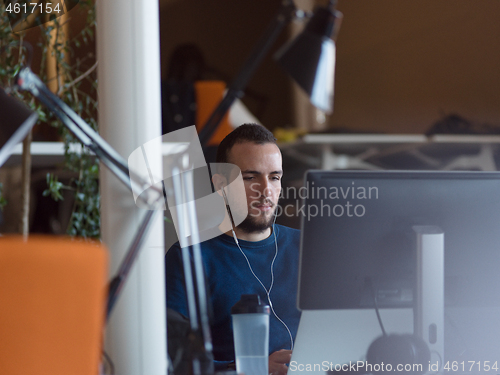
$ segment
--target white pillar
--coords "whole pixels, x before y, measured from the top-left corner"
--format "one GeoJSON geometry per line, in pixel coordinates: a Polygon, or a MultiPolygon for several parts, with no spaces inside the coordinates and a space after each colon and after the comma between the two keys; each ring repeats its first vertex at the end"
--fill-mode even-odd
{"type": "MultiPolygon", "coordinates": [[[[132,151],[147,141],[161,135],[160,66],[159,41],[159,13],[157,0],[106,0],[97,2],[97,38],[99,113],[100,132],[104,139],[126,159],[132,151]]],[[[163,213],[158,213],[124,289],[117,302],[106,330],[105,349],[111,358],[115,367],[115,374],[126,375],[165,375],[167,366],[166,355],[166,333],[165,308],[163,213]]],[[[102,238],[111,251],[110,275],[114,275],[146,211],[136,208],[132,194],[102,165],[100,177],[102,238]]],[[[158,155],[160,166],[162,155],[158,155]]]]}

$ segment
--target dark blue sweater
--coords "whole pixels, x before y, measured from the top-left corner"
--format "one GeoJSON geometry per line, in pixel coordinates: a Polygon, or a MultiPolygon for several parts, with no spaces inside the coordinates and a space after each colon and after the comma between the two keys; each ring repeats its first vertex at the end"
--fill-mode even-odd
{"type": "MultiPolygon", "coordinates": [[[[212,339],[214,347],[214,359],[220,361],[234,361],[233,335],[230,309],[240,298],[241,294],[259,294],[262,300],[268,303],[265,291],[252,274],[246,261],[235,243],[233,236],[223,235],[201,243],[203,261],[208,282],[209,297],[213,310],[213,318],[211,322],[212,339]]],[[[276,313],[288,325],[294,340],[297,331],[300,315],[296,305],[298,270],[298,258],[300,231],[279,225],[274,225],[278,246],[278,254],[273,267],[274,283],[270,296],[276,313]]],[[[180,247],[176,242],[166,254],[167,307],[188,316],[180,247]]],[[[271,263],[276,251],[274,233],[269,238],[256,242],[239,240],[240,246],[248,258],[255,273],[268,289],[271,283],[271,263]]],[[[290,340],[286,328],[270,313],[270,336],[269,353],[282,349],[290,349],[290,340]]]]}

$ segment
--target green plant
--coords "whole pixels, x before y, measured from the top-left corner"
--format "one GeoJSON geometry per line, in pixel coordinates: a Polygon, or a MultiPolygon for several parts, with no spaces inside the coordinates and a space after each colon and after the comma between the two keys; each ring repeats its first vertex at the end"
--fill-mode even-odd
{"type": "MultiPolygon", "coordinates": [[[[93,0],[82,0],[78,6],[87,13],[85,26],[71,38],[63,36],[64,21],[61,17],[44,24],[45,19],[37,19],[33,21],[39,30],[35,51],[42,56],[39,68],[34,65],[33,69],[45,83],[52,84],[58,96],[97,131],[97,103],[96,96],[97,82],[95,69],[97,65],[94,52],[81,52],[92,45],[95,26],[95,13],[93,0]],[[56,75],[52,77],[47,76],[48,51],[51,51],[55,64],[56,75]]],[[[47,178],[48,187],[43,195],[49,195],[57,201],[63,199],[61,190],[66,189],[74,193],[74,205],[67,231],[70,235],[96,238],[100,238],[100,217],[99,210],[100,198],[98,180],[98,160],[81,146],[81,152],[73,152],[71,145],[80,143],[62,124],[57,118],[38,103],[27,93],[14,92],[14,95],[26,103],[39,114],[39,122],[46,123],[56,128],[65,145],[65,157],[64,168],[73,172],[74,176],[66,185],[60,182],[55,174],[50,174],[47,178]]],[[[8,86],[27,60],[26,49],[19,44],[28,36],[32,37],[32,29],[15,34],[11,30],[3,2],[0,3],[0,85],[8,86]]],[[[0,190],[0,203],[3,202],[0,190]]]]}

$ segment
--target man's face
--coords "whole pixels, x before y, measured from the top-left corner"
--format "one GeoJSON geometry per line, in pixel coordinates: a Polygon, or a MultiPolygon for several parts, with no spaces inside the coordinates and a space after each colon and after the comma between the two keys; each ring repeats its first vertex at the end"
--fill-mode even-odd
{"type": "Polygon", "coordinates": [[[262,232],[272,225],[281,189],[282,167],[282,162],[281,153],[278,147],[272,143],[258,144],[252,142],[236,143],[230,150],[228,154],[228,162],[237,165],[241,171],[245,187],[248,209],[248,217],[237,227],[247,233],[258,232],[262,232]]]}

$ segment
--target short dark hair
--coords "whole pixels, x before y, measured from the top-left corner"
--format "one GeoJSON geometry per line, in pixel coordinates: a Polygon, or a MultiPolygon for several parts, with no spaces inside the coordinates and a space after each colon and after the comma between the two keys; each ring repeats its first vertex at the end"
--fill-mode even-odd
{"type": "Polygon", "coordinates": [[[257,144],[275,143],[277,141],[272,132],[263,126],[253,123],[247,123],[238,127],[224,138],[218,147],[216,157],[216,163],[228,163],[228,153],[235,144],[246,142],[253,142],[257,144]]]}

